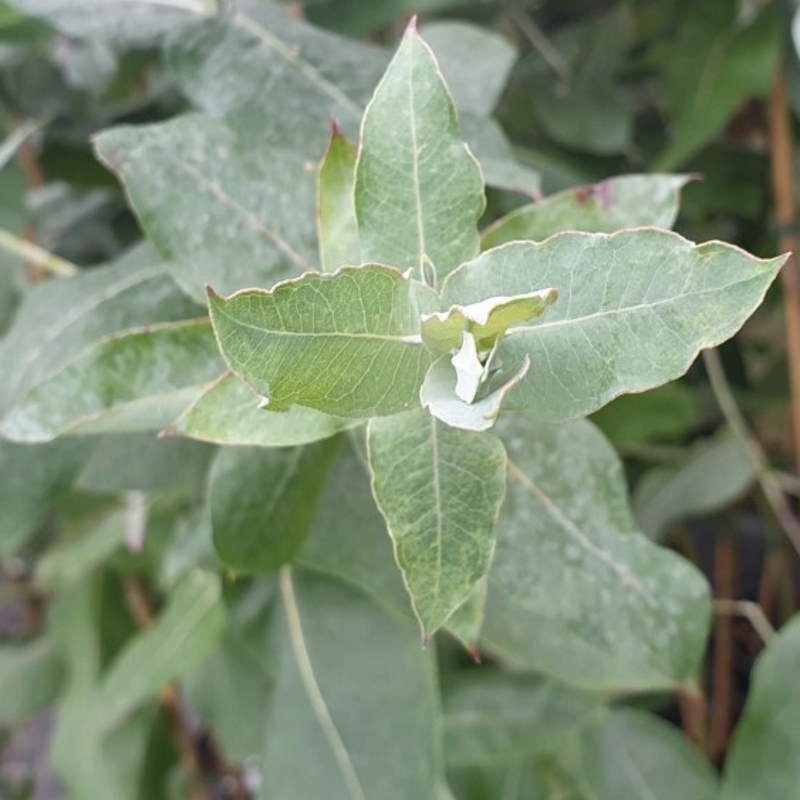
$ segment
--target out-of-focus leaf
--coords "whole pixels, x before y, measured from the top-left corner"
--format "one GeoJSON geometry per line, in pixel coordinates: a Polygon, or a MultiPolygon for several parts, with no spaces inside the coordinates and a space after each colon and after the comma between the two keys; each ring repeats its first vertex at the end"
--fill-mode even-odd
{"type": "Polygon", "coordinates": [[[294,557],[301,548],[316,511],[316,500],[322,490],[332,460],[337,452],[339,440],[330,439],[311,445],[293,448],[224,448],[219,451],[211,472],[209,494],[215,547],[222,561],[235,571],[247,573],[275,571],[294,557]]]}
{"type": "Polygon", "coordinates": [[[657,439],[680,436],[697,421],[697,411],[692,393],[681,382],[673,382],[641,394],[622,395],[594,414],[592,420],[616,446],[642,444],[657,439]]]}
{"type": "Polygon", "coordinates": [[[471,675],[459,678],[446,688],[444,698],[445,751],[448,769],[477,765],[492,766],[517,764],[541,754],[558,750],[562,740],[575,734],[597,714],[600,706],[599,700],[564,688],[538,678],[503,673],[485,668],[471,675]]]}
{"type": "Polygon", "coordinates": [[[280,798],[324,797],[328,800],[388,800],[433,797],[442,777],[439,710],[432,654],[421,649],[412,621],[385,613],[356,590],[300,570],[284,571],[281,580],[282,605],[278,629],[272,646],[281,654],[275,689],[265,730],[279,731],[281,735],[267,735],[263,763],[263,776],[269,776],[270,791],[280,798]]]}
{"type": "Polygon", "coordinates": [[[414,29],[409,28],[377,88],[364,114],[356,172],[355,201],[363,260],[389,264],[402,270],[413,269],[418,280],[442,280],[453,269],[478,251],[477,223],[485,207],[483,180],[478,163],[460,140],[456,111],[433,54],[414,29]]]}
{"type": "Polygon", "coordinates": [[[274,412],[260,407],[260,396],[232,373],[226,373],[206,390],[170,429],[176,433],[207,442],[225,445],[250,445],[268,447],[284,447],[301,445],[328,438],[359,423],[359,421],[333,417],[310,408],[294,406],[285,412],[274,412]]]}
{"type": "Polygon", "coordinates": [[[753,20],[742,23],[738,14],[736,0],[699,0],[681,16],[677,39],[665,52],[667,102],[675,121],[676,134],[672,142],[656,163],[658,169],[669,170],[681,166],[692,155],[717,135],[729,119],[745,101],[768,94],[779,54],[780,34],[779,13],[773,8],[764,8],[753,20]]]}
{"type": "Polygon", "coordinates": [[[36,575],[37,582],[48,590],[57,589],[85,578],[112,555],[125,542],[126,526],[126,512],[116,511],[101,519],[86,530],[81,530],[70,538],[60,542],[46,552],[37,564],[36,575]]]}
{"type": "Polygon", "coordinates": [[[612,448],[590,423],[584,421],[556,426],[536,425],[519,415],[506,419],[497,427],[510,457],[507,495],[497,527],[498,543],[489,579],[489,591],[482,645],[511,666],[535,670],[577,687],[596,690],[669,688],[693,676],[704,646],[710,612],[707,584],[691,564],[668,550],[659,548],[637,532],[628,505],[622,467],[612,448]]]}
{"type": "Polygon", "coordinates": [[[61,686],[64,675],[64,664],[57,650],[45,635],[33,641],[20,645],[0,644],[0,684],[3,688],[0,698],[0,725],[14,725],[33,717],[54,701],[61,686]]]}
{"type": "Polygon", "coordinates": [[[371,421],[368,430],[369,461],[374,494],[394,544],[395,556],[411,598],[425,638],[433,634],[468,597],[487,573],[494,548],[494,527],[503,497],[505,482],[505,455],[501,442],[489,433],[479,434],[463,431],[444,425],[422,410],[371,421]]]}
{"type": "Polygon", "coordinates": [[[203,319],[179,323],[168,323],[122,333],[96,344],[31,390],[0,423],[0,433],[15,440],[26,442],[45,442],[68,433],[159,430],[173,421],[200,393],[204,386],[224,371],[209,322],[203,319]]]}
{"type": "Polygon", "coordinates": [[[18,444],[0,439],[0,558],[8,558],[23,544],[28,536],[47,515],[51,502],[63,495],[72,485],[92,450],[92,443],[84,440],[61,441],[43,445],[18,444]]]}
{"type": "Polygon", "coordinates": [[[786,257],[760,260],[732,246],[714,242],[696,245],[673,233],[650,227],[607,234],[564,232],[540,243],[512,242],[490,250],[453,272],[443,288],[443,305],[472,303],[490,296],[524,294],[550,285],[559,291],[559,300],[543,318],[517,328],[499,344],[498,357],[517,364],[527,354],[535,366],[506,402],[506,408],[522,410],[542,421],[557,421],[591,413],[620,394],[643,391],[683,375],[701,349],[713,346],[732,336],[760,303],[786,257]]]}
{"type": "Polygon", "coordinates": [[[800,711],[800,688],[796,679],[800,662],[800,618],[794,617],[768,646],[756,664],[749,697],[731,747],[725,767],[722,795],[722,800],[782,800],[794,797],[800,784],[800,761],[796,758],[800,744],[800,729],[796,724],[800,711]]]}
{"type": "Polygon", "coordinates": [[[679,520],[714,512],[724,508],[745,492],[754,482],[755,474],[752,462],[738,438],[727,427],[714,436],[696,443],[689,449],[680,464],[653,468],[643,475],[636,488],[633,504],[637,519],[644,532],[654,539],[661,539],[670,525],[679,520]]]}
{"type": "Polygon", "coordinates": [[[6,336],[0,342],[0,361],[9,371],[0,385],[0,414],[8,411],[14,401],[62,367],[85,349],[107,336],[132,327],[199,316],[200,308],[187,299],[168,276],[153,249],[145,245],[136,248],[110,265],[88,270],[68,280],[57,280],[40,283],[28,292],[6,336]]]}
{"type": "Polygon", "coordinates": [[[215,449],[199,442],[159,437],[153,431],[145,433],[101,437],[78,480],[78,487],[92,492],[110,492],[127,491],[160,492],[175,491],[190,495],[199,495],[202,489],[209,464],[215,449]]]}
{"type": "Polygon", "coordinates": [[[248,140],[244,132],[208,116],[190,114],[159,124],[113,128],[102,133],[94,140],[100,159],[119,176],[146,233],[167,260],[170,273],[190,296],[202,300],[206,282],[225,293],[255,285],[269,285],[310,268],[316,258],[314,169],[304,156],[283,143],[271,144],[269,139],[248,140]]]}
{"type": "Polygon", "coordinates": [[[526,92],[522,99],[547,135],[560,144],[581,151],[604,155],[624,152],[630,145],[632,136],[633,106],[615,84],[616,72],[620,69],[629,39],[630,19],[626,5],[616,5],[609,12],[586,19],[557,31],[552,37],[553,46],[558,50],[565,65],[565,76],[555,75],[552,68],[536,50],[525,58],[522,73],[531,79],[525,83],[526,92]]]}
{"type": "Polygon", "coordinates": [[[489,117],[496,105],[517,55],[515,49],[506,39],[484,28],[460,21],[444,21],[426,24],[422,29],[423,36],[433,51],[445,80],[452,93],[459,111],[489,117]]]}
{"type": "Polygon", "coordinates": [[[576,230],[590,232],[612,232],[623,228],[645,226],[671,228],[678,213],[680,189],[691,179],[688,175],[631,175],[608,179],[599,183],[570,189],[548,197],[536,203],[518,208],[491,225],[482,235],[482,249],[488,249],[512,240],[542,240],[563,230],[576,230]]]}

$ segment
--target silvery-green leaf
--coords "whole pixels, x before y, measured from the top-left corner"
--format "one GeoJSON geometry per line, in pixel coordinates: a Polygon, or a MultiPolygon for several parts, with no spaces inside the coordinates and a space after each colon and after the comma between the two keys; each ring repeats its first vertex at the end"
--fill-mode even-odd
{"type": "Polygon", "coordinates": [[[252,131],[232,128],[223,121],[192,113],[164,123],[107,129],[94,140],[98,156],[123,182],[131,205],[151,241],[168,261],[171,274],[190,296],[202,300],[204,283],[213,283],[220,291],[229,292],[255,285],[270,285],[310,268],[316,260],[315,201],[314,167],[304,156],[282,144],[252,138],[252,131]]]}
{"type": "Polygon", "coordinates": [[[222,634],[225,622],[225,614],[221,596],[221,585],[218,576],[198,570],[191,573],[176,587],[166,606],[153,625],[133,638],[116,657],[93,694],[91,701],[100,717],[100,728],[106,731],[112,728],[141,703],[154,696],[170,681],[190,674],[215,648],[222,634]]]}
{"type": "Polygon", "coordinates": [[[285,412],[275,412],[260,407],[260,398],[248,385],[231,373],[226,373],[199,397],[168,430],[192,438],[221,445],[256,445],[266,447],[284,447],[301,445],[328,438],[357,424],[358,420],[348,420],[330,416],[303,406],[294,406],[285,412]]]}
{"type": "Polygon", "coordinates": [[[290,143],[294,151],[316,162],[324,151],[331,117],[336,118],[347,135],[356,138],[362,112],[389,58],[384,50],[335,35],[310,25],[290,14],[281,5],[263,0],[239,0],[234,12],[211,19],[172,41],[168,56],[169,65],[184,91],[196,106],[213,116],[226,118],[234,124],[258,132],[258,143],[290,143]]]}
{"type": "Polygon", "coordinates": [[[754,467],[741,442],[729,429],[725,428],[718,435],[697,442],[689,449],[680,464],[656,467],[643,474],[637,486],[633,501],[636,517],[644,532],[654,539],[661,538],[669,525],[681,519],[710,513],[724,508],[748,489],[755,481],[754,467]]]}
{"type": "MultiPolygon", "coordinates": [[[[608,711],[583,733],[578,763],[571,765],[586,788],[587,795],[598,800],[673,800],[677,798],[696,800],[717,800],[719,793],[718,779],[710,763],[679,729],[655,715],[640,710],[623,708],[608,711]]],[[[755,793],[747,797],[763,797],[755,793]]]]}
{"type": "Polygon", "coordinates": [[[473,256],[478,250],[477,224],[485,205],[481,171],[474,157],[460,141],[455,107],[432,52],[411,26],[407,31],[364,114],[356,173],[355,201],[363,259],[392,265],[402,270],[412,268],[419,279],[425,279],[423,268],[426,259],[432,263],[439,282],[460,263],[473,256]]]}
{"type": "Polygon", "coordinates": [[[478,349],[487,350],[512,327],[539,317],[557,300],[558,292],[553,289],[542,289],[513,297],[496,296],[467,305],[452,305],[449,310],[423,315],[421,332],[424,343],[437,355],[450,352],[461,343],[462,332],[469,331],[475,338],[478,349]]]}
{"type": "Polygon", "coordinates": [[[270,647],[281,654],[274,694],[265,728],[281,735],[267,735],[263,761],[263,775],[269,777],[269,792],[281,798],[325,798],[329,800],[386,800],[432,798],[443,777],[437,687],[432,654],[420,648],[412,621],[385,612],[356,590],[301,570],[283,571],[281,579],[282,606],[275,638],[270,647]]]}
{"type": "Polygon", "coordinates": [[[442,73],[452,93],[459,111],[485,117],[491,114],[501,95],[517,55],[515,48],[504,38],[491,30],[461,21],[435,21],[423,26],[422,34],[436,56],[442,73]]]}
{"type": "Polygon", "coordinates": [[[646,226],[671,228],[678,213],[680,190],[692,177],[687,175],[647,174],[643,175],[627,175],[608,179],[593,185],[582,186],[557,193],[532,204],[521,206],[495,222],[482,233],[482,249],[488,249],[513,240],[543,240],[556,233],[567,230],[608,233],[624,228],[646,226]]]}
{"type": "Polygon", "coordinates": [[[29,391],[0,423],[0,434],[24,442],[45,442],[67,433],[158,430],[168,424],[198,396],[203,387],[223,371],[209,323],[204,319],[179,323],[168,323],[125,332],[99,342],[29,391]]]}
{"type": "Polygon", "coordinates": [[[253,447],[222,448],[218,453],[210,474],[209,495],[215,549],[223,563],[238,572],[250,573],[275,571],[294,557],[301,548],[316,511],[316,501],[323,487],[331,463],[338,449],[339,441],[331,439],[312,445],[281,449],[253,447]]]}
{"type": "Polygon", "coordinates": [[[512,765],[544,753],[557,751],[563,739],[576,733],[596,715],[601,707],[599,699],[567,689],[554,682],[549,682],[539,678],[505,673],[484,667],[477,673],[460,676],[445,687],[443,701],[445,720],[445,750],[448,767],[512,765]]]}
{"type": "Polygon", "coordinates": [[[132,327],[196,317],[201,309],[187,298],[172,281],[152,247],[143,244],[110,264],[81,272],[68,280],[40,282],[27,293],[6,336],[0,342],[0,360],[9,372],[0,384],[0,412],[6,412],[22,394],[62,367],[87,347],[109,335],[132,327]]]}
{"type": "Polygon", "coordinates": [[[509,409],[526,411],[539,421],[558,421],[590,413],[620,394],[647,390],[684,374],[700,350],[717,345],[734,334],[759,304],[786,257],[760,260],[735,247],[717,242],[696,245],[668,231],[644,228],[611,234],[561,233],[541,243],[512,242],[485,252],[450,275],[443,289],[444,305],[474,303],[489,296],[526,294],[548,284],[559,290],[560,300],[542,320],[514,328],[500,344],[497,357],[514,362],[529,354],[535,367],[505,403],[509,409]]]}
{"type": "Polygon", "coordinates": [[[420,391],[420,402],[433,416],[451,426],[472,431],[486,431],[493,426],[502,409],[505,398],[526,376],[530,367],[530,360],[526,355],[518,369],[497,368],[486,377],[479,389],[479,395],[471,402],[466,402],[456,393],[458,376],[451,358],[444,356],[433,363],[428,371],[420,391]]]}
{"type": "Polygon", "coordinates": [[[64,678],[64,662],[50,639],[45,635],[24,644],[0,644],[0,683],[4,687],[0,697],[0,726],[16,725],[33,717],[55,700],[64,678]]]}
{"type": "Polygon", "coordinates": [[[797,757],[800,746],[800,729],[796,723],[800,713],[800,686],[796,680],[800,663],[800,617],[795,616],[768,645],[757,661],[751,681],[750,694],[730,749],[725,767],[722,795],[722,800],[785,800],[796,797],[800,779],[800,762],[797,757]]]}
{"type": "Polygon", "coordinates": [[[343,136],[335,124],[328,147],[319,169],[317,203],[320,261],[323,271],[331,272],[344,265],[356,265],[361,263],[359,237],[354,204],[354,190],[355,168],[357,148],[343,136]]]}
{"type": "Polygon", "coordinates": [[[503,496],[505,480],[505,456],[502,444],[493,434],[467,432],[444,425],[423,410],[406,414],[371,420],[368,427],[368,451],[374,494],[394,544],[396,560],[402,573],[424,636],[431,636],[467,598],[477,584],[488,572],[494,546],[494,526],[503,496]]]}
{"type": "Polygon", "coordinates": [[[397,412],[417,405],[419,388],[431,358],[419,336],[419,288],[394,269],[376,265],[355,268],[345,267],[332,274],[308,273],[297,279],[282,283],[270,290],[248,290],[223,298],[209,291],[209,308],[220,348],[231,369],[268,399],[268,408],[285,410],[295,403],[342,417],[360,418],[397,412]]]}
{"type": "Polygon", "coordinates": [[[526,416],[506,417],[498,427],[508,452],[509,468],[507,495],[497,527],[498,541],[490,578],[482,646],[512,666],[538,671],[575,687],[597,690],[665,689],[690,679],[704,650],[710,612],[709,590],[701,574],[687,561],[638,534],[628,505],[623,469],[612,448],[588,421],[557,425],[533,424],[526,416]]]}
{"type": "Polygon", "coordinates": [[[170,2],[160,2],[152,0],[13,0],[12,5],[29,15],[42,17],[67,36],[83,39],[111,42],[119,46],[134,47],[150,47],[165,35],[181,30],[194,22],[198,14],[203,12],[203,0],[174,0],[170,2]]]}

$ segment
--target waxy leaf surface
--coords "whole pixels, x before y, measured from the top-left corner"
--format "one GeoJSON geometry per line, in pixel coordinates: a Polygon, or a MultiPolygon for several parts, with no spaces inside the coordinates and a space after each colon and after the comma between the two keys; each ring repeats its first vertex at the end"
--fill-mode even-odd
{"type": "Polygon", "coordinates": [[[268,406],[283,411],[295,403],[342,417],[363,417],[393,413],[418,405],[418,391],[431,357],[419,338],[420,288],[395,270],[375,265],[356,268],[344,268],[333,274],[308,273],[300,278],[277,285],[272,291],[248,290],[223,298],[209,292],[209,306],[219,346],[231,369],[269,400],[268,406]]]}
{"type": "Polygon", "coordinates": [[[394,544],[395,554],[425,638],[434,633],[467,598],[477,584],[488,572],[494,546],[494,526],[503,496],[505,481],[505,456],[501,442],[490,434],[477,434],[448,427],[421,410],[371,421],[368,428],[368,447],[374,494],[394,544]]]}
{"type": "Polygon", "coordinates": [[[564,232],[541,243],[512,242],[486,252],[453,273],[443,289],[443,305],[474,303],[489,296],[525,294],[549,285],[559,290],[559,300],[542,320],[514,328],[500,344],[498,356],[513,363],[528,354],[534,367],[505,403],[508,409],[524,410],[540,421],[557,421],[589,414],[620,394],[643,391],[683,375],[701,349],[715,346],[733,335],[760,303],[786,257],[760,260],[731,245],[714,242],[696,245],[668,231],[644,228],[610,235],[564,232]]]}
{"type": "Polygon", "coordinates": [[[593,690],[664,689],[691,678],[703,652],[710,611],[707,585],[699,571],[670,550],[661,549],[637,532],[628,506],[623,469],[612,448],[590,423],[583,421],[558,426],[533,424],[523,416],[505,418],[497,428],[507,448],[509,463],[507,495],[497,527],[498,542],[491,577],[482,645],[515,667],[535,670],[574,686],[593,690]]]}
{"type": "Polygon", "coordinates": [[[409,28],[364,114],[356,173],[355,201],[363,259],[392,265],[402,270],[412,268],[417,279],[430,279],[429,269],[440,282],[458,264],[474,256],[478,249],[477,223],[485,204],[482,175],[476,160],[460,140],[456,110],[431,51],[414,30],[409,28]]]}

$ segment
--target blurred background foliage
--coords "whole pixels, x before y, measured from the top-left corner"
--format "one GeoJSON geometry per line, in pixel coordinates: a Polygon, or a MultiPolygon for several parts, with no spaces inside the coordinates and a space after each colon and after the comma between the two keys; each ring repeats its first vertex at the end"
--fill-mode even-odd
{"type": "MultiPolygon", "coordinates": [[[[753,0],[309,0],[285,4],[288,11],[330,31],[379,45],[393,46],[412,12],[420,13],[423,29],[441,19],[470,22],[496,32],[508,45],[507,69],[494,108],[482,108],[482,91],[469,98],[470,82],[506,55],[469,49],[447,71],[477,115],[495,113],[529,195],[544,196],[625,173],[678,172],[693,176],[683,191],[676,231],[694,240],[723,239],[767,257],[795,235],[794,219],[777,225],[768,104],[777,71],[785,75],[794,128],[800,109],[800,69],[791,39],[793,4],[753,0]]],[[[165,120],[191,107],[163,44],[171,28],[160,9],[141,3],[126,17],[110,1],[24,0],[0,3],[0,202],[0,228],[89,269],[123,253],[141,234],[116,181],[92,154],[91,135],[114,124],[165,120]]],[[[203,485],[210,447],[183,440],[157,449],[147,437],[128,436],[124,444],[93,451],[87,463],[86,442],[67,439],[50,445],[46,468],[33,462],[24,446],[5,445],[0,452],[0,636],[5,643],[31,641],[43,624],[44,598],[28,592],[34,571],[45,584],[71,568],[83,573],[113,553],[113,565],[76,604],[99,598],[96,632],[72,633],[96,639],[99,660],[107,664],[135,628],[122,598],[121,576],[146,564],[167,587],[189,555],[171,541],[176,509],[192,509],[203,485]],[[51,557],[60,526],[79,531],[117,491],[156,492],[145,551],[135,556],[118,549],[125,535],[125,523],[111,517],[109,531],[66,561],[51,557]]],[[[775,628],[796,613],[800,599],[797,558],[757,485],[754,463],[724,420],[701,361],[683,379],[646,395],[621,397],[594,417],[624,457],[642,530],[693,559],[710,578],[717,598],[757,602],[775,628]]],[[[784,298],[778,285],[740,335],[721,349],[721,359],[738,404],[770,462],[769,471],[791,498],[800,492],[795,470],[784,298]]],[[[0,669],[0,724],[5,726],[0,762],[0,797],[59,797],[59,789],[43,755],[50,728],[47,712],[24,724],[31,709],[47,709],[61,678],[61,663],[34,649],[0,669]]],[[[708,753],[720,760],[748,690],[750,669],[763,644],[748,620],[723,616],[717,622],[703,678],[719,723],[708,753]]],[[[44,276],[38,268],[6,250],[0,252],[0,332],[7,330],[25,293],[44,276]]],[[[499,798],[509,776],[486,770],[460,776],[464,799],[499,798]]],[[[163,724],[158,724],[147,746],[148,776],[162,776],[176,759],[163,724]]],[[[492,188],[485,223],[531,199],[518,192],[492,188]]],[[[679,707],[653,701],[660,712],[680,724],[679,707]]],[[[139,797],[162,798],[162,789],[142,785],[139,797]]],[[[443,644],[443,664],[462,658],[443,644]]],[[[241,691],[258,696],[258,677],[241,691]]],[[[525,797],[526,774],[520,771],[518,797],[525,797]]],[[[226,658],[248,657],[232,649],[226,658]]],[[[202,705],[203,687],[193,690],[202,705]]]]}

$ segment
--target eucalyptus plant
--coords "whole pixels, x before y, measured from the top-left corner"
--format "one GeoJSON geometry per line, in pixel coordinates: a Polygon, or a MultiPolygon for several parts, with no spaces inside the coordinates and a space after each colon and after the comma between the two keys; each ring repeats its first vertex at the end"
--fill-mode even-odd
{"type": "MultiPolygon", "coordinates": [[[[492,107],[447,67],[455,44],[472,35],[500,66],[495,98],[508,68],[502,39],[467,25],[431,24],[429,39],[443,48],[442,66],[412,19],[393,55],[323,33],[262,2],[207,16],[178,4],[137,4],[149,43],[165,44],[170,72],[196,109],[163,122],[114,126],[94,137],[96,155],[120,180],[147,239],[108,265],[42,283],[30,292],[0,345],[7,376],[0,390],[0,454],[28,485],[14,510],[1,509],[6,558],[23,546],[43,505],[74,487],[112,500],[67,506],[66,531],[37,564],[35,582],[52,596],[45,638],[0,654],[1,718],[19,719],[57,697],[59,713],[51,747],[52,764],[74,798],[144,798],[139,776],[156,756],[152,701],[168,683],[210,725],[240,796],[364,800],[475,798],[779,798],[761,781],[762,769],[784,774],[780,751],[781,699],[773,688],[800,651],[796,622],[764,654],[722,787],[708,762],[659,716],[615,701],[638,693],[694,694],[712,613],[708,582],[691,562],[639,530],[620,458],[589,417],[621,395],[646,392],[683,376],[701,351],[729,340],[759,306],[786,258],[761,259],[719,240],[696,244],[671,231],[686,174],[628,175],[526,203],[486,225],[486,187],[539,193],[504,141],[487,149],[492,107]],[[112,560],[134,593],[143,581],[166,600],[118,647],[103,646],[97,620],[114,613],[103,569],[112,560]]],[[[16,3],[73,35],[82,30],[79,5],[29,0],[16,3]]],[[[117,44],[131,33],[108,8],[97,28],[117,44]]],[[[20,490],[3,475],[4,504],[20,490]]],[[[171,797],[190,791],[174,777],[171,797]]]]}

